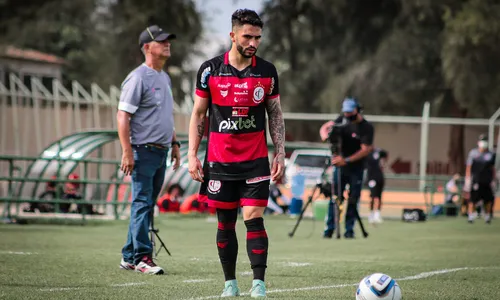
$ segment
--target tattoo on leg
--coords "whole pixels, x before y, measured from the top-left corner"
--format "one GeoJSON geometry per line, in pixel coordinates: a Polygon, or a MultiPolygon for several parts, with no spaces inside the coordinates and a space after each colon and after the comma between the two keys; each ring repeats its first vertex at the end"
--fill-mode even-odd
{"type": "Polygon", "coordinates": [[[198,131],[198,135],[201,139],[203,137],[205,129],[205,119],[202,119],[200,123],[197,126],[198,131]]]}

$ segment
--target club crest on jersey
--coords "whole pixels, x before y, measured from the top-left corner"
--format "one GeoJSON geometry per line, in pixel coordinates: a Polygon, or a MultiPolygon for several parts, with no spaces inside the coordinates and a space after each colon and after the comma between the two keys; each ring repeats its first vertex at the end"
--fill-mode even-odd
{"type": "Polygon", "coordinates": [[[265,94],[264,87],[260,82],[254,87],[253,96],[253,101],[258,104],[259,103],[263,101],[265,94]]]}
{"type": "Polygon", "coordinates": [[[220,93],[222,97],[226,97],[228,94],[228,90],[220,90],[220,93]]]}
{"type": "Polygon", "coordinates": [[[221,181],[217,180],[210,180],[208,183],[208,191],[212,194],[216,194],[220,192],[221,186],[221,181]]]}
{"type": "Polygon", "coordinates": [[[207,86],[207,78],[210,74],[211,68],[210,66],[206,68],[205,68],[202,73],[200,77],[200,83],[203,88],[206,88],[207,86]]]}

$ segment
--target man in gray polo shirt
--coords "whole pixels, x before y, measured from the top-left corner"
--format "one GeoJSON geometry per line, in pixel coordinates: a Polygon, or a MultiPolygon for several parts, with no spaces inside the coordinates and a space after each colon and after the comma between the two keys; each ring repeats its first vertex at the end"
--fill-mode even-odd
{"type": "Polygon", "coordinates": [[[152,257],[152,245],[148,234],[152,216],[152,212],[164,180],[168,151],[171,147],[171,158],[174,163],[174,170],[178,168],[180,161],[179,144],[176,140],[174,128],[173,107],[173,100],[170,77],[162,70],[166,61],[170,56],[170,42],[176,36],[165,32],[155,25],[147,28],[142,32],[139,38],[139,44],[145,56],[145,62],[128,74],[121,87],[121,95],[117,114],[118,124],[118,131],[123,153],[122,158],[121,169],[126,175],[132,175],[132,197],[131,214],[127,240],[122,250],[122,259],[119,267],[126,270],[133,270],[148,274],[164,274],[163,269],[154,263],[152,257]]]}

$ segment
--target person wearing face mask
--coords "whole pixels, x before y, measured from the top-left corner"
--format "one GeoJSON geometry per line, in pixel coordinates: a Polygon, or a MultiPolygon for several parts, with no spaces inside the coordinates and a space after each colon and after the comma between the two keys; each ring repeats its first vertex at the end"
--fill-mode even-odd
{"type": "Polygon", "coordinates": [[[466,167],[466,176],[465,180],[464,191],[470,192],[470,196],[468,216],[469,223],[473,223],[477,216],[475,209],[479,202],[483,201],[485,213],[484,214],[485,222],[489,224],[491,220],[493,208],[494,194],[496,178],[495,162],[496,154],[488,150],[488,140],[486,135],[480,135],[478,142],[478,147],[471,150],[468,155],[466,167]]]}
{"type": "MultiPolygon", "coordinates": [[[[335,120],[323,124],[320,130],[320,136],[323,141],[327,141],[334,126],[334,125],[345,124],[341,131],[341,138],[342,142],[340,151],[341,155],[334,155],[332,158],[332,165],[334,165],[334,185],[333,192],[335,196],[343,196],[346,185],[349,184],[349,196],[346,214],[345,230],[344,237],[348,239],[354,238],[354,226],[356,218],[356,208],[358,204],[361,193],[365,163],[365,159],[373,150],[374,129],[372,124],[361,115],[361,106],[355,98],[345,98],[342,104],[342,115],[335,120]],[[337,175],[340,170],[340,183],[339,185],[337,175]]],[[[328,215],[326,223],[326,228],[323,236],[326,238],[331,238],[335,229],[334,210],[334,206],[331,200],[328,209],[328,215]]]]}

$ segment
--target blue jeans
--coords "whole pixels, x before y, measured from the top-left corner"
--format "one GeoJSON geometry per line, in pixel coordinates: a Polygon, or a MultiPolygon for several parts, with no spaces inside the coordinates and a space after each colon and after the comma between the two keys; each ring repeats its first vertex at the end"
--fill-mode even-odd
{"type": "MultiPolygon", "coordinates": [[[[361,193],[363,177],[363,167],[358,167],[347,168],[345,167],[339,168],[335,167],[333,175],[333,195],[341,198],[344,193],[346,185],[349,184],[349,196],[346,214],[345,229],[346,234],[353,234],[353,231],[356,219],[356,211],[361,193]],[[338,183],[339,177],[338,171],[340,171],[340,189],[338,183]]],[[[328,211],[326,219],[326,226],[324,234],[331,236],[335,228],[335,214],[333,201],[329,201],[328,211]]]]}
{"type": "Polygon", "coordinates": [[[132,263],[137,265],[145,256],[151,256],[153,251],[151,241],[148,234],[155,203],[164,181],[166,168],[166,161],[168,150],[162,150],[154,147],[139,145],[141,146],[133,146],[134,158],[134,169],[132,173],[132,196],[131,213],[127,241],[122,250],[123,259],[127,262],[132,263]]]}

